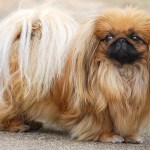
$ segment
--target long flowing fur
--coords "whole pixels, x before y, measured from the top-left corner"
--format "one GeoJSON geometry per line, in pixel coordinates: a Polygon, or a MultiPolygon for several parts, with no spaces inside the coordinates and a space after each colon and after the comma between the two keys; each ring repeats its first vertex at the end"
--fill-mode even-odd
{"type": "Polygon", "coordinates": [[[150,113],[149,108],[150,104],[149,99],[150,94],[149,89],[150,82],[149,77],[150,65],[149,61],[150,25],[150,17],[145,13],[130,7],[123,9],[108,10],[101,15],[93,17],[85,21],[77,30],[77,24],[72,18],[62,12],[53,9],[45,10],[36,10],[20,11],[10,16],[0,24],[0,48],[1,90],[1,98],[8,106],[0,105],[0,129],[11,131],[26,130],[24,123],[35,120],[50,124],[55,123],[65,130],[69,132],[73,138],[80,140],[89,140],[107,142],[126,142],[139,143],[142,141],[137,138],[139,130],[142,124],[148,118],[150,113]],[[123,64],[111,59],[106,55],[107,45],[103,38],[113,29],[118,36],[126,37],[131,28],[142,34],[145,41],[141,45],[130,41],[135,47],[142,54],[141,58],[132,64],[123,64]]]}
{"type": "Polygon", "coordinates": [[[59,76],[60,75],[68,53],[68,45],[77,27],[77,23],[70,17],[61,11],[55,9],[49,8],[51,9],[41,10],[36,9],[30,10],[23,10],[12,14],[5,19],[0,25],[0,59],[1,77],[2,77],[1,81],[3,82],[0,93],[3,94],[3,91],[8,87],[8,83],[13,75],[14,76],[17,71],[13,72],[13,74],[10,73],[9,66],[10,55],[14,52],[12,52],[12,47],[15,41],[18,40],[19,46],[15,52],[18,55],[18,62],[19,64],[18,71],[20,74],[20,78],[26,80],[26,91],[24,91],[24,96],[27,96],[30,92],[31,88],[35,90],[35,94],[38,98],[47,93],[50,89],[53,83],[52,82],[55,76],[59,76]]]}

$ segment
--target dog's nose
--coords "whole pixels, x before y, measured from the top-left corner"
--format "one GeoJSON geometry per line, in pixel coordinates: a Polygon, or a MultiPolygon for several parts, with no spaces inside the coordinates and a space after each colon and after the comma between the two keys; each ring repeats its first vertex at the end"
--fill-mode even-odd
{"type": "Polygon", "coordinates": [[[118,42],[121,44],[126,42],[126,39],[124,38],[120,38],[119,37],[118,42]]]}
{"type": "Polygon", "coordinates": [[[110,45],[107,51],[107,53],[108,57],[113,59],[123,64],[128,64],[132,63],[138,59],[139,59],[139,54],[134,46],[135,45],[131,45],[133,44],[131,43],[126,39],[122,37],[122,38],[117,39],[115,42],[110,45]]]}
{"type": "Polygon", "coordinates": [[[116,41],[117,47],[117,49],[126,49],[126,45],[127,41],[125,38],[120,38],[116,41]]]}

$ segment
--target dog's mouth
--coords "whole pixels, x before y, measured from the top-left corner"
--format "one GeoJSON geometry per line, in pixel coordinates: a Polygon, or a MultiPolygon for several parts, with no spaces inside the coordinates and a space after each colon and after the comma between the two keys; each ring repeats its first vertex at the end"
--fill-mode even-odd
{"type": "Polygon", "coordinates": [[[123,64],[131,64],[140,59],[140,54],[132,44],[124,38],[119,38],[108,47],[107,54],[108,58],[115,60],[120,63],[123,64]]]}

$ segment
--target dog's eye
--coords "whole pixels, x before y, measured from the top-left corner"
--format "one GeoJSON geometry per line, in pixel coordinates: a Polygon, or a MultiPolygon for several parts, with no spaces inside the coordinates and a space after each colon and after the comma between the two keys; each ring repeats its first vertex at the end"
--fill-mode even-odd
{"type": "Polygon", "coordinates": [[[138,43],[139,43],[143,41],[138,35],[132,34],[131,33],[130,37],[132,40],[138,43]]]}
{"type": "Polygon", "coordinates": [[[108,42],[112,40],[113,38],[114,37],[110,34],[106,36],[103,40],[103,41],[108,42]]]}

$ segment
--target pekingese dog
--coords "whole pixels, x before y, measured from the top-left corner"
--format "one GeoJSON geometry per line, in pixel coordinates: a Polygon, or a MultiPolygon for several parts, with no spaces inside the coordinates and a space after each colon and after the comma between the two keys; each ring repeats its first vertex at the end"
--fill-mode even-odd
{"type": "Polygon", "coordinates": [[[150,48],[150,17],[146,12],[130,7],[119,9],[120,8],[109,9],[100,14],[85,21],[79,25],[74,19],[64,12],[51,8],[48,10],[32,10],[20,11],[11,15],[3,20],[0,25],[0,89],[1,93],[0,114],[0,129],[8,131],[25,131],[30,129],[31,122],[39,121],[50,125],[54,123],[65,131],[69,132],[73,138],[80,140],[87,140],[118,143],[123,142],[142,143],[142,139],[138,136],[140,129],[144,123],[148,121],[150,112],[150,48]]]}

